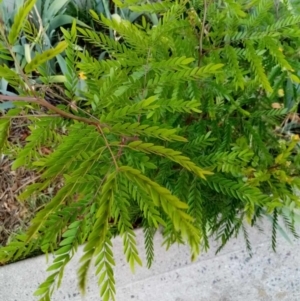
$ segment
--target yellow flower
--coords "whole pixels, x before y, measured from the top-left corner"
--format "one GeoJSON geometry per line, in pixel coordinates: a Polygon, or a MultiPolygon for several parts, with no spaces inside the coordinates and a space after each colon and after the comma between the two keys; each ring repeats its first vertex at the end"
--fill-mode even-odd
{"type": "Polygon", "coordinates": [[[280,47],[277,49],[281,52],[283,52],[283,48],[281,47],[280,47]]]}
{"type": "Polygon", "coordinates": [[[272,103],[272,108],[275,109],[281,109],[283,107],[282,104],[278,103],[272,103]]]}
{"type": "Polygon", "coordinates": [[[279,97],[283,97],[284,95],[284,90],[283,89],[279,89],[277,92],[279,97]]]}
{"type": "Polygon", "coordinates": [[[87,79],[86,74],[85,76],[84,72],[80,71],[82,72],[79,72],[79,78],[83,80],[87,79]]]}

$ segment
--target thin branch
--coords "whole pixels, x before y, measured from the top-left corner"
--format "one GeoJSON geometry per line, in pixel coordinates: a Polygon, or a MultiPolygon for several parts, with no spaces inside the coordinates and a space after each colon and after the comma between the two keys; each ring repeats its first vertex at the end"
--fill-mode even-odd
{"type": "MultiPolygon", "coordinates": [[[[151,52],[151,48],[148,49],[148,50],[146,63],[145,68],[144,80],[143,87],[142,97],[145,98],[146,94],[145,96],[147,81],[147,76],[149,69],[149,59],[151,52]]],[[[138,114],[138,116],[137,121],[140,122],[141,114],[138,114]]]]}
{"type": "Polygon", "coordinates": [[[95,121],[87,118],[74,115],[70,113],[64,111],[51,104],[44,99],[40,98],[32,97],[16,96],[12,96],[0,95],[0,100],[17,101],[22,101],[31,103],[35,103],[45,107],[53,111],[61,116],[65,118],[76,120],[84,123],[96,126],[107,127],[109,127],[105,124],[101,124],[99,121],[95,121]]]}
{"type": "Polygon", "coordinates": [[[114,163],[116,167],[116,170],[120,169],[119,168],[117,163],[116,158],[112,151],[112,150],[104,133],[100,125],[97,125],[97,128],[100,133],[102,136],[109,151],[112,157],[114,163]]]}
{"type": "Polygon", "coordinates": [[[199,40],[199,52],[198,67],[200,67],[201,63],[202,56],[203,52],[203,41],[205,29],[206,18],[207,16],[207,11],[208,5],[207,0],[204,0],[204,5],[203,20],[202,24],[201,29],[199,40]]]}
{"type": "MultiPolygon", "coordinates": [[[[46,90],[46,92],[51,93],[51,95],[66,103],[69,107],[71,104],[71,102],[63,97],[56,93],[51,89],[48,89],[51,91],[46,90]]],[[[77,107],[78,110],[82,112],[88,116],[92,119],[93,119],[98,122],[98,119],[93,115],[86,110],[83,109],[79,107],[77,107]]],[[[54,86],[59,89],[60,89],[60,87],[56,85],[54,86]]]]}
{"type": "Polygon", "coordinates": [[[61,115],[57,114],[48,115],[46,114],[33,114],[31,115],[24,115],[8,116],[6,115],[0,116],[0,119],[12,119],[29,118],[38,118],[43,117],[41,118],[46,117],[44,118],[49,117],[61,117],[61,115]]]}
{"type": "Polygon", "coordinates": [[[29,179],[30,180],[26,182],[16,189],[14,192],[15,195],[25,187],[29,185],[31,183],[36,183],[36,179],[37,180],[42,176],[40,175],[37,176],[33,178],[29,179]]]}

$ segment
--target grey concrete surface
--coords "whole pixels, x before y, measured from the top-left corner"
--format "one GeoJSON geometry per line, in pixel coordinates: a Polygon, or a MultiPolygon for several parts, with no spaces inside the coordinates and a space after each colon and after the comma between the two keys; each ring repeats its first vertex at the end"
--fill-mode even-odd
{"type": "MultiPolygon", "coordinates": [[[[158,300],[167,301],[269,301],[277,300],[286,301],[300,301],[300,240],[294,240],[290,243],[278,234],[278,248],[277,253],[272,253],[270,233],[263,234],[254,229],[250,234],[253,250],[253,258],[249,257],[242,237],[232,240],[219,255],[214,254],[216,247],[212,246],[209,252],[201,255],[196,262],[191,263],[188,247],[182,246],[174,246],[168,251],[161,247],[162,240],[160,235],[156,235],[155,242],[156,259],[151,271],[144,267],[137,267],[135,274],[132,274],[124,258],[122,251],[122,243],[120,237],[114,240],[116,267],[115,271],[117,290],[117,301],[133,301],[137,300],[146,301],[158,300]]],[[[0,268],[0,301],[31,301],[38,300],[32,295],[38,284],[44,280],[47,274],[45,272],[47,265],[44,255],[9,265],[0,268]]],[[[97,282],[91,271],[86,295],[82,298],[77,287],[76,271],[78,266],[78,259],[81,253],[81,249],[67,268],[61,288],[53,296],[53,301],[74,300],[96,301],[100,300],[97,282]]],[[[137,238],[142,258],[145,258],[143,251],[143,239],[141,231],[137,231],[137,238]]]]}

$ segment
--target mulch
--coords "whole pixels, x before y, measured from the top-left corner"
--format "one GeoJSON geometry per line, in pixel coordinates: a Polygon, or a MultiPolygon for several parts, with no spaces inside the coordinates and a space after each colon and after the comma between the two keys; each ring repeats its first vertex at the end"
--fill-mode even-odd
{"type": "MultiPolygon", "coordinates": [[[[16,233],[21,229],[26,229],[33,214],[27,204],[18,200],[17,196],[26,188],[27,184],[34,182],[36,175],[32,172],[21,167],[16,170],[12,170],[13,160],[6,155],[0,153],[0,246],[6,245],[12,235],[16,233]]],[[[10,144],[22,146],[26,143],[26,138],[29,134],[28,126],[31,122],[29,120],[22,118],[12,120],[8,139],[10,144]]],[[[0,112],[0,118],[3,113],[0,112]]]]}
{"type": "Polygon", "coordinates": [[[21,229],[27,228],[29,223],[30,218],[32,215],[28,207],[25,203],[18,201],[17,197],[24,189],[27,183],[30,183],[34,181],[35,175],[31,172],[27,171],[23,168],[19,168],[19,169],[15,171],[11,169],[12,161],[6,157],[2,155],[0,159],[0,245],[6,245],[10,237],[21,229]]]}

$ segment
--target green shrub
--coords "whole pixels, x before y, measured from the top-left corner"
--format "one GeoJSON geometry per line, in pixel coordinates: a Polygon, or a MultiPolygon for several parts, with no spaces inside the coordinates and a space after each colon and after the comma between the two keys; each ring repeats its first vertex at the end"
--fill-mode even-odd
{"type": "MultiPolygon", "coordinates": [[[[191,249],[191,256],[194,260],[200,252],[209,248],[209,236],[217,237],[221,249],[231,237],[243,231],[247,247],[251,251],[245,224],[256,225],[261,216],[269,216],[273,222],[272,245],[275,250],[278,218],[282,217],[288,228],[295,236],[294,219],[300,201],[293,191],[299,187],[299,168],[298,135],[292,135],[282,138],[277,129],[288,112],[299,100],[299,52],[299,27],[300,19],[286,3],[274,8],[273,1],[225,1],[211,2],[204,0],[196,3],[164,1],[150,4],[142,4],[138,1],[116,2],[121,8],[159,16],[157,24],[149,23],[146,17],[142,17],[140,22],[132,23],[115,14],[110,20],[91,11],[94,21],[113,32],[113,36],[73,24],[70,30],[62,29],[65,41],[39,55],[17,73],[1,65],[0,73],[19,93],[19,97],[0,96],[0,99],[16,101],[16,108],[8,111],[6,118],[0,120],[0,145],[8,155],[11,148],[6,139],[11,120],[19,112],[27,110],[29,104],[36,109],[46,107],[49,117],[31,117],[30,133],[26,146],[18,151],[12,168],[24,166],[41,174],[40,181],[29,186],[18,198],[23,200],[46,189],[59,179],[64,185],[44,208],[38,212],[26,234],[20,236],[8,246],[0,249],[0,262],[15,259],[40,246],[45,253],[57,248],[55,261],[50,267],[51,274],[35,293],[43,300],[49,300],[55,285],[60,282],[63,269],[76,251],[79,244],[86,243],[78,272],[80,288],[84,290],[88,268],[94,258],[103,300],[115,299],[115,286],[113,272],[114,263],[111,238],[117,234],[122,236],[125,256],[132,269],[141,262],[137,250],[133,226],[138,218],[144,230],[148,268],[154,260],[152,237],[159,227],[163,227],[164,244],[187,243],[191,249]],[[34,70],[46,78],[47,60],[63,52],[66,65],[64,88],[65,104],[54,106],[46,101],[42,90],[30,89],[29,80],[34,70]],[[95,48],[106,52],[107,56],[101,60],[91,55],[95,48]],[[76,47],[79,38],[89,47],[76,47]],[[50,155],[40,152],[41,146],[50,149],[50,155]],[[78,81],[83,85],[78,93],[78,81]]],[[[8,36],[2,32],[2,46],[18,66],[12,47],[23,27],[19,27],[8,36]]],[[[21,24],[18,16],[13,24],[21,24]]]]}

